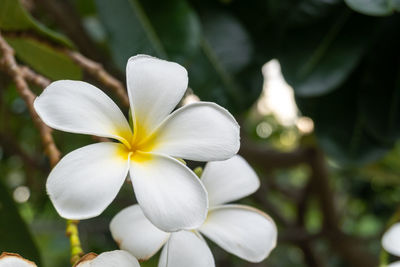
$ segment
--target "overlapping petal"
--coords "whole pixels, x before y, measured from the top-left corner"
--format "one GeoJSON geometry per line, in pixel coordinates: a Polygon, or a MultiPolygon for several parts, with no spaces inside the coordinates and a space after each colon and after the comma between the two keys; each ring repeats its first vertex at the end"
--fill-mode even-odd
{"type": "Polygon", "coordinates": [[[37,266],[35,263],[25,259],[18,254],[14,253],[10,253],[4,252],[0,255],[0,267],[35,267],[37,266]]]}
{"type": "Polygon", "coordinates": [[[140,267],[139,263],[136,258],[127,252],[122,250],[116,250],[114,251],[104,252],[97,256],[88,258],[88,259],[83,258],[83,260],[74,267],[140,267]]]}
{"type": "Polygon", "coordinates": [[[192,229],[201,225],[205,219],[208,205],[207,194],[203,185],[193,172],[178,160],[162,155],[137,152],[131,157],[130,174],[136,197],[146,217],[156,226],[162,230],[169,232],[185,229],[192,229]]]}
{"type": "Polygon", "coordinates": [[[215,266],[214,258],[208,246],[202,237],[198,233],[190,231],[181,231],[172,233],[167,243],[164,247],[159,261],[158,267],[181,267],[185,266],[196,267],[211,267],[215,266]]]}
{"type": "Polygon", "coordinates": [[[272,219],[264,213],[256,209],[247,206],[239,205],[224,205],[210,210],[206,222],[198,230],[227,251],[241,258],[251,262],[259,262],[265,259],[276,245],[277,237],[277,229],[272,219]]]}
{"type": "Polygon", "coordinates": [[[130,58],[128,62],[126,71],[128,92],[129,96],[137,135],[144,136],[152,132],[159,124],[176,106],[186,91],[188,83],[188,77],[186,69],[176,63],[167,61],[144,55],[139,55],[130,58]]]}
{"type": "Polygon", "coordinates": [[[147,260],[157,252],[167,240],[170,234],[162,231],[155,227],[144,215],[139,205],[133,205],[122,210],[111,220],[110,227],[111,233],[114,239],[119,245],[121,249],[128,251],[138,259],[141,260],[147,260]]]}
{"type": "Polygon", "coordinates": [[[124,145],[116,143],[106,142],[89,145],[73,151],[66,155],[52,170],[47,181],[47,191],[53,204],[60,215],[65,218],[72,219],[84,219],[94,217],[98,215],[110,204],[117,194],[125,179],[129,168],[129,160],[121,151],[124,145]]]}
{"type": "Polygon", "coordinates": [[[226,110],[215,103],[203,102],[197,102],[185,106],[172,113],[160,126],[154,134],[154,141],[156,144],[152,151],[190,160],[202,161],[223,160],[232,157],[239,149],[240,143],[239,126],[231,114],[226,110]]]}
{"type": "Polygon", "coordinates": [[[42,94],[35,99],[34,108],[42,120],[49,126],[56,129],[68,132],[87,134],[118,139],[124,142],[130,141],[131,135],[131,131],[128,122],[116,104],[104,93],[99,89],[87,83],[81,81],[61,80],[52,83],[44,90],[42,94]]]}
{"type": "Polygon", "coordinates": [[[400,257],[400,223],[395,223],[397,224],[392,225],[385,233],[382,238],[382,245],[385,250],[390,253],[399,257],[400,257]]]}
{"type": "Polygon", "coordinates": [[[240,156],[236,155],[230,159],[223,161],[210,162],[206,164],[201,179],[208,192],[209,202],[209,206],[211,207],[236,200],[240,199],[253,193],[259,188],[260,184],[258,176],[248,163],[240,156]]]}

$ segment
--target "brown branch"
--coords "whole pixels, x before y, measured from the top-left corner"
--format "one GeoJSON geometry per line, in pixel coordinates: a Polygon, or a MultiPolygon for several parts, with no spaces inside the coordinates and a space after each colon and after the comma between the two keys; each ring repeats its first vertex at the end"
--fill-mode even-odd
{"type": "Polygon", "coordinates": [[[26,66],[20,66],[20,70],[23,76],[27,81],[40,87],[41,88],[46,88],[51,82],[50,80],[43,76],[34,72],[33,70],[26,66]]]}
{"type": "Polygon", "coordinates": [[[16,84],[16,88],[19,94],[26,104],[33,120],[35,125],[39,131],[44,148],[46,154],[50,160],[51,167],[54,167],[60,158],[60,153],[56,146],[52,137],[52,130],[48,126],[43,123],[34,109],[33,105],[36,95],[30,90],[23,73],[20,68],[16,62],[14,55],[14,51],[8,44],[0,33],[0,50],[2,54],[2,58],[0,64],[3,69],[9,74],[16,84]]]}
{"type": "Polygon", "coordinates": [[[266,182],[266,184],[270,190],[271,191],[279,192],[280,193],[286,197],[296,202],[299,202],[300,200],[301,195],[301,191],[289,186],[283,186],[279,184],[273,179],[275,177],[269,173],[260,177],[265,184],[266,182]]]}
{"type": "MultiPolygon", "coordinates": [[[[305,194],[312,194],[317,198],[323,217],[323,223],[321,235],[329,241],[331,248],[339,254],[350,266],[371,267],[378,265],[378,259],[369,252],[364,241],[344,233],[340,227],[340,217],[334,202],[335,196],[331,188],[329,181],[329,174],[324,157],[323,153],[316,148],[312,147],[300,148],[290,152],[282,152],[260,146],[253,143],[244,137],[240,152],[244,157],[255,164],[266,172],[270,172],[276,169],[285,168],[291,168],[303,164],[307,164],[311,170],[309,185],[305,187],[305,194]]],[[[317,259],[310,249],[310,245],[308,240],[292,241],[301,247],[309,264],[318,264],[317,259]]],[[[271,209],[271,203],[266,203],[262,193],[255,198],[268,209],[273,212],[272,216],[279,221],[283,219],[277,210],[271,209]]],[[[298,223],[304,219],[301,214],[296,223],[284,221],[284,225],[288,228],[298,227],[303,228],[298,223]]],[[[296,203],[301,213],[305,212],[307,197],[296,203]]]]}
{"type": "MultiPolygon", "coordinates": [[[[66,54],[69,57],[78,65],[84,70],[107,88],[111,89],[111,90],[119,99],[124,106],[129,108],[129,98],[126,90],[123,84],[116,78],[104,69],[102,65],[98,62],[92,60],[78,52],[64,47],[60,47],[60,44],[55,45],[39,36],[33,33],[27,32],[22,32],[17,34],[23,34],[28,35],[32,38],[38,39],[43,42],[50,46],[54,49],[66,54]]],[[[22,73],[25,78],[29,81],[43,88],[47,87],[50,81],[42,76],[33,72],[32,70],[27,67],[23,67],[22,73]]],[[[16,33],[10,32],[6,35],[11,36],[16,33]]]]}
{"type": "MultiPolygon", "coordinates": [[[[38,79],[34,79],[33,72],[27,71],[27,69],[23,70],[16,62],[14,55],[14,51],[5,40],[0,33],[0,51],[2,55],[0,65],[11,77],[15,83],[17,91],[26,104],[36,127],[39,131],[45,152],[49,159],[51,167],[53,167],[59,162],[61,153],[56,146],[52,135],[52,131],[40,118],[36,112],[33,105],[36,96],[30,89],[24,77],[31,77],[31,80],[43,85],[47,82],[44,78],[38,79]]],[[[79,256],[83,255],[82,251],[77,254],[77,241],[79,241],[79,236],[75,235],[75,243],[71,242],[71,248],[75,244],[71,253],[73,261],[79,260],[79,256]]],[[[73,227],[77,228],[79,221],[72,221],[74,222],[69,222],[68,227],[73,227]]]]}
{"type": "Polygon", "coordinates": [[[307,155],[307,161],[308,161],[312,171],[310,178],[310,182],[312,187],[312,190],[319,200],[319,204],[324,215],[323,221],[323,225],[324,229],[331,229],[338,230],[339,220],[339,215],[334,203],[335,198],[330,186],[328,177],[329,176],[324,157],[321,151],[314,149],[309,149],[307,155]]]}
{"type": "Polygon", "coordinates": [[[300,248],[303,252],[304,258],[304,260],[307,264],[307,266],[312,267],[319,267],[326,266],[323,261],[321,255],[317,255],[319,254],[315,251],[313,244],[310,241],[306,240],[305,241],[301,241],[297,243],[300,248]]]}
{"type": "MultiPolygon", "coordinates": [[[[85,57],[77,52],[64,49],[62,50],[68,55],[78,64],[83,68],[90,73],[102,83],[113,90],[117,94],[124,105],[129,107],[129,98],[121,82],[105,71],[100,64],[85,57]]],[[[15,61],[13,49],[8,45],[4,39],[3,40],[4,47],[7,52],[4,54],[11,54],[14,61],[14,63],[8,58],[7,62],[11,63],[2,67],[10,74],[8,67],[15,64],[16,73],[24,80],[26,86],[27,86],[26,81],[36,85],[43,89],[47,87],[51,82],[49,79],[35,72],[27,66],[18,66],[15,61]]],[[[37,118],[41,122],[40,118],[37,115],[33,108],[33,99],[37,96],[27,87],[28,90],[23,90],[28,97],[25,101],[32,102],[32,108],[27,104],[33,119],[37,118]]],[[[93,136],[94,140],[101,142],[109,141],[109,139],[101,137],[93,136]]],[[[41,139],[45,138],[50,150],[53,142],[47,142],[50,140],[46,133],[41,139]]],[[[52,161],[52,167],[58,162],[52,161]]],[[[15,79],[14,76],[14,71],[11,76],[15,79]]],[[[38,125],[39,129],[41,129],[41,124],[38,125]]],[[[48,155],[50,160],[53,158],[48,155]]],[[[44,123],[44,125],[48,128],[44,123]]]]}
{"type": "MultiPolygon", "coordinates": [[[[50,80],[43,76],[39,74],[34,72],[33,70],[26,66],[20,66],[20,69],[25,79],[30,82],[38,86],[43,89],[47,87],[51,82],[50,80]]],[[[110,141],[110,139],[103,137],[96,136],[92,136],[95,141],[101,142],[105,142],[110,141]]]]}
{"type": "Polygon", "coordinates": [[[109,88],[113,90],[113,91],[118,97],[122,103],[125,107],[129,107],[129,100],[126,89],[121,82],[110,74],[103,68],[101,64],[90,59],[75,51],[65,50],[65,53],[76,63],[100,82],[109,88]]]}
{"type": "Polygon", "coordinates": [[[308,151],[308,159],[312,172],[311,178],[313,185],[313,190],[319,201],[324,220],[323,221],[323,231],[330,242],[331,247],[343,257],[351,266],[370,267],[378,266],[378,259],[370,253],[365,246],[365,242],[347,234],[342,231],[339,226],[339,216],[334,203],[335,198],[329,183],[329,177],[323,153],[317,149],[313,149],[308,151]]]}
{"type": "Polygon", "coordinates": [[[265,171],[269,171],[275,169],[291,168],[301,164],[307,163],[306,156],[307,152],[304,148],[300,148],[290,152],[281,152],[274,149],[264,147],[252,142],[251,142],[242,136],[241,142],[242,142],[239,153],[240,154],[249,161],[254,163],[262,167],[265,171]]]}
{"type": "MultiPolygon", "coordinates": [[[[309,202],[311,194],[312,186],[313,184],[310,178],[305,186],[302,191],[301,197],[297,200],[297,219],[296,224],[300,229],[304,229],[306,232],[306,217],[307,209],[309,206],[309,202]]],[[[314,245],[311,239],[297,240],[297,244],[303,252],[304,256],[304,259],[308,266],[315,267],[325,266],[325,265],[320,256],[315,250],[314,245]]],[[[321,231],[318,235],[321,236],[321,231]]]]}

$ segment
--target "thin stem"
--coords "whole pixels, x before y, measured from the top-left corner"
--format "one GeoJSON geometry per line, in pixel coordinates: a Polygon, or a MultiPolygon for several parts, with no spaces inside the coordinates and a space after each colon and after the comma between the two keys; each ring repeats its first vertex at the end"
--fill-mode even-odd
{"type": "Polygon", "coordinates": [[[203,172],[203,168],[199,166],[200,167],[197,167],[193,170],[196,175],[200,178],[201,177],[203,172]]]}
{"type": "Polygon", "coordinates": [[[80,240],[78,227],[79,221],[75,220],[67,220],[66,233],[66,234],[69,238],[70,244],[70,252],[71,256],[70,260],[72,265],[74,266],[80,259],[82,257],[84,253],[82,249],[80,240]]]}

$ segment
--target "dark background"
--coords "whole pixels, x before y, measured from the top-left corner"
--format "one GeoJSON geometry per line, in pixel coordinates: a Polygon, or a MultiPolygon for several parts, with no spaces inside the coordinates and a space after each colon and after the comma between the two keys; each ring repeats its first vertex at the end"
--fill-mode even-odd
{"type": "MultiPolygon", "coordinates": [[[[86,80],[107,91],[107,86],[73,61],[65,51],[75,50],[100,64],[123,83],[126,61],[132,55],[143,53],[178,62],[188,69],[190,88],[200,99],[219,103],[235,115],[242,128],[242,146],[240,152],[258,172],[262,183],[260,190],[241,202],[253,205],[270,214],[279,227],[279,245],[262,264],[250,264],[224,252],[210,242],[218,266],[376,266],[387,261],[388,255],[381,251],[380,237],[390,224],[399,220],[400,182],[400,27],[400,2],[396,0],[302,0],[190,0],[157,1],[153,0],[34,0],[0,0],[0,32],[15,51],[18,61],[51,80],[66,79],[86,80]],[[314,122],[306,132],[296,118],[291,124],[282,123],[276,112],[266,113],[259,109],[266,101],[268,86],[263,87],[262,66],[273,58],[279,61],[284,79],[293,89],[299,117],[314,122]]],[[[0,251],[17,252],[43,266],[69,266],[69,244],[65,234],[65,222],[57,215],[45,193],[45,182],[51,166],[44,154],[39,136],[24,102],[4,69],[0,75],[0,251]]],[[[126,184],[113,204],[100,216],[80,223],[80,235],[85,252],[101,252],[118,248],[109,234],[108,223],[115,213],[134,202],[132,188],[126,184]]],[[[96,141],[89,137],[55,131],[53,135],[62,154],[96,141]]],[[[141,266],[157,266],[156,257],[141,266]]],[[[38,95],[42,89],[31,83],[31,89],[38,95]]],[[[109,94],[123,107],[122,103],[108,90],[109,94]]],[[[194,167],[202,163],[190,163],[194,167]]]]}

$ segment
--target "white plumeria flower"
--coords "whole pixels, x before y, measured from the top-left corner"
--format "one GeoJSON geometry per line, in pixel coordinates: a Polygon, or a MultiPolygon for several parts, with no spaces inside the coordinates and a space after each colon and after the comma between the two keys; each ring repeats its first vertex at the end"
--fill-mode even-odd
{"type": "Polygon", "coordinates": [[[0,267],[37,267],[37,265],[35,263],[28,260],[15,253],[11,253],[3,252],[0,256],[0,267]]]}
{"type": "Polygon", "coordinates": [[[64,80],[51,83],[34,102],[34,106],[41,119],[50,127],[68,132],[88,134],[116,139],[120,142],[106,142],[89,145],[71,152],[60,161],[51,172],[47,181],[47,191],[58,213],[64,218],[80,220],[97,216],[109,205],[116,196],[129,171],[137,200],[147,218],[158,227],[166,231],[173,231],[197,227],[205,220],[207,209],[207,194],[202,184],[192,171],[175,158],[181,158],[198,161],[221,160],[229,158],[238,151],[240,143],[238,124],[228,111],[214,103],[200,102],[189,104],[171,113],[184,94],[188,84],[187,71],[178,64],[143,55],[139,55],[129,59],[127,66],[127,85],[133,121],[133,132],[125,117],[115,103],[99,89],[85,82],[64,80]]]}
{"type": "MultiPolygon", "coordinates": [[[[382,245],[385,250],[390,253],[398,257],[400,257],[400,223],[395,223],[397,224],[392,225],[385,233],[382,238],[382,245]]],[[[391,267],[400,267],[400,261],[399,261],[389,264],[388,266],[391,267]]]]}
{"type": "Polygon", "coordinates": [[[165,232],[157,228],[146,218],[138,205],[134,205],[124,209],[115,216],[111,222],[110,229],[113,237],[122,249],[127,250],[140,260],[147,260],[152,256],[164,245],[158,267],[180,267],[184,266],[199,267],[210,267],[215,266],[214,259],[210,250],[201,234],[203,234],[227,251],[245,260],[252,262],[259,262],[265,259],[276,245],[277,235],[276,225],[268,215],[258,210],[248,206],[233,204],[223,204],[244,197],[256,191],[259,186],[259,179],[254,171],[241,156],[235,156],[229,160],[217,162],[211,162],[207,164],[202,175],[202,180],[208,192],[210,207],[206,221],[197,229],[190,231],[184,230],[172,233],[165,232]]]}
{"type": "Polygon", "coordinates": [[[136,258],[129,253],[125,251],[121,250],[114,250],[116,251],[104,252],[97,256],[96,254],[90,253],[84,256],[74,267],[140,267],[139,263],[136,258]]]}
{"type": "MultiPolygon", "coordinates": [[[[125,251],[121,250],[114,250],[116,251],[105,252],[98,255],[91,253],[84,256],[79,262],[74,265],[74,267],[140,267],[140,266],[136,258],[129,253],[125,251]]],[[[19,255],[14,253],[2,253],[0,256],[0,267],[34,267],[38,266],[35,263],[25,259],[19,255]]]]}

